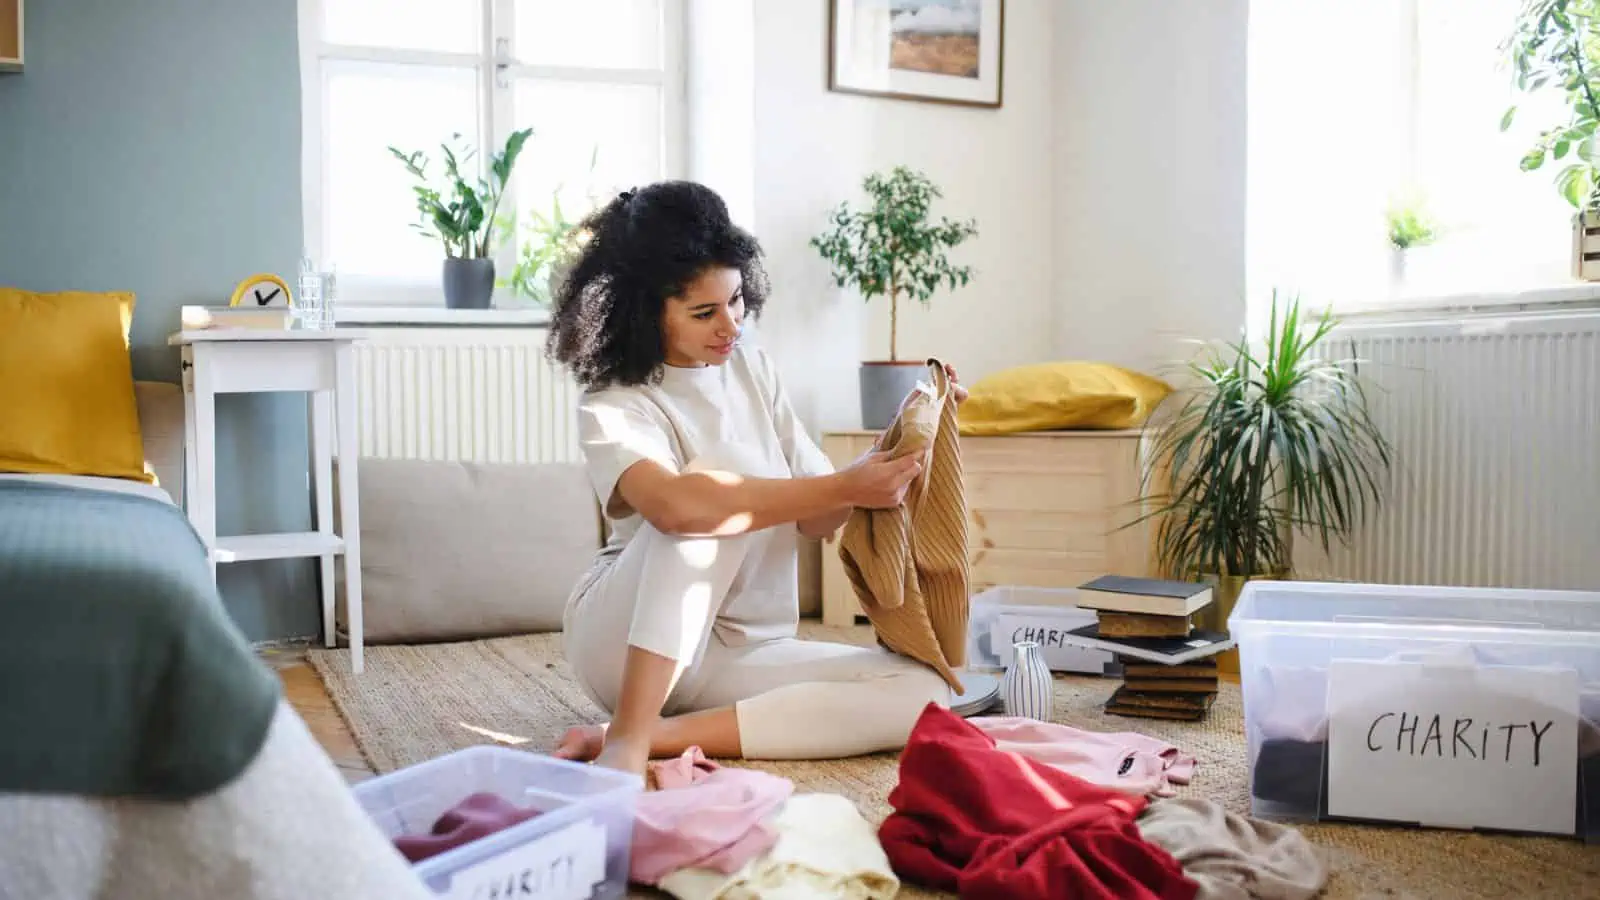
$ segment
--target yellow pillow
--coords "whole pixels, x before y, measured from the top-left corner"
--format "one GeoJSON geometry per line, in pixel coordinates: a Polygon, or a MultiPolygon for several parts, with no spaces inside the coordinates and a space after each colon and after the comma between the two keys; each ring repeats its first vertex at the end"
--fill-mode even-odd
{"type": "Polygon", "coordinates": [[[146,471],[127,340],[135,299],[132,293],[36,293],[0,286],[0,471],[118,477],[153,483],[153,476],[146,471]]]}
{"type": "Polygon", "coordinates": [[[1136,428],[1143,424],[1155,408],[1173,389],[1158,379],[1111,364],[1094,362],[1062,361],[1015,367],[986,376],[969,387],[969,399],[959,407],[960,430],[963,435],[982,436],[1046,430],[1136,428]]]}

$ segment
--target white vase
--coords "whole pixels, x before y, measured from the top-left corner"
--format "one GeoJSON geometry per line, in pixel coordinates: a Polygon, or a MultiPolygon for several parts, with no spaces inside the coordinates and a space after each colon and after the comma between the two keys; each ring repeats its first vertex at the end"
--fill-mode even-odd
{"type": "Polygon", "coordinates": [[[1013,644],[1012,661],[1003,678],[1001,693],[1006,715],[1031,718],[1042,721],[1050,721],[1053,705],[1053,675],[1041,656],[1038,643],[1031,641],[1020,641],[1013,644]]]}

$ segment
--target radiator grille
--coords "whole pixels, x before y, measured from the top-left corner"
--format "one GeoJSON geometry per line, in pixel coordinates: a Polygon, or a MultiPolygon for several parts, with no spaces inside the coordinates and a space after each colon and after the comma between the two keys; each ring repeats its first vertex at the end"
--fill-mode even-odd
{"type": "Polygon", "coordinates": [[[578,388],[566,372],[546,359],[542,348],[547,331],[533,328],[478,329],[474,328],[408,329],[373,329],[370,340],[357,345],[357,378],[360,396],[360,454],[370,457],[510,463],[582,461],[574,427],[578,388]]]}
{"type": "Polygon", "coordinates": [[[1386,583],[1585,589],[1600,588],[1600,314],[1567,315],[1344,326],[1327,353],[1360,359],[1372,391],[1370,400],[1377,423],[1395,446],[1396,460],[1384,504],[1345,548],[1337,545],[1326,555],[1308,538],[1298,540],[1295,557],[1300,575],[1386,583]]]}

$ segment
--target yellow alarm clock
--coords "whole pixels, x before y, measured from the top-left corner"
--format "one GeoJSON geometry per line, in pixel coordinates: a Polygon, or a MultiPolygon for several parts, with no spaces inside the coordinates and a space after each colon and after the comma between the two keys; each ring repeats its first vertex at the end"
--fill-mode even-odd
{"type": "Polygon", "coordinates": [[[265,307],[288,307],[290,303],[290,289],[284,280],[268,272],[250,276],[241,281],[233,292],[229,305],[234,307],[243,306],[260,308],[265,307]]]}

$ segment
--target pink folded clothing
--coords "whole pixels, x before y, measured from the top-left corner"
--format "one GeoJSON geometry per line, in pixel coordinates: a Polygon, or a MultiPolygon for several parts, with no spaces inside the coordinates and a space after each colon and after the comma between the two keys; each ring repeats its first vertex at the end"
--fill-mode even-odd
{"type": "Polygon", "coordinates": [[[525,821],[538,815],[540,810],[519,807],[491,793],[474,793],[444,812],[436,821],[430,833],[425,835],[404,835],[395,839],[395,845],[406,859],[415,863],[525,821]]]}
{"type": "Polygon", "coordinates": [[[1171,744],[1137,733],[1099,733],[1023,717],[979,716],[968,720],[994,740],[998,750],[1012,752],[1062,770],[1082,780],[1132,795],[1167,797],[1176,795],[1173,785],[1187,785],[1193,776],[1197,761],[1171,744]]]}
{"type": "Polygon", "coordinates": [[[630,861],[630,881],[654,886],[670,873],[690,866],[731,873],[772,848],[779,835],[769,821],[794,792],[791,780],[752,769],[723,767],[706,758],[699,747],[692,747],[679,757],[650,764],[650,779],[658,789],[645,792],[637,800],[630,861]]]}

